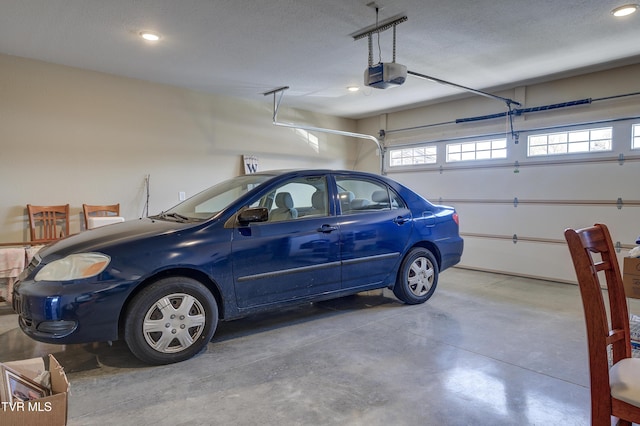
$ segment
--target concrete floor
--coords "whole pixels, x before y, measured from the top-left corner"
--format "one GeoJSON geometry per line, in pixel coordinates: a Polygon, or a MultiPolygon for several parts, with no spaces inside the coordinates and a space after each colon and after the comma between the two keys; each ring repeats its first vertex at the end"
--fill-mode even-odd
{"type": "Polygon", "coordinates": [[[0,362],[54,354],[64,367],[71,384],[68,425],[337,425],[589,425],[588,363],[582,308],[577,286],[453,268],[442,273],[436,294],[424,305],[404,306],[385,290],[220,324],[215,337],[204,353],[183,363],[152,368],[137,361],[122,342],[64,346],[41,344],[28,339],[17,327],[15,314],[0,315],[0,362]]]}

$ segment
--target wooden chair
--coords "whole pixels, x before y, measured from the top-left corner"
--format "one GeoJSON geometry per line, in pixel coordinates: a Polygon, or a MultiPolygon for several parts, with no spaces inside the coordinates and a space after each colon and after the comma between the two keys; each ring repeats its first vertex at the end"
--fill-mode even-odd
{"type": "Polygon", "coordinates": [[[568,229],[564,233],[571,254],[581,293],[586,323],[589,359],[591,396],[591,425],[596,426],[611,426],[611,415],[620,419],[619,425],[630,426],[631,422],[640,423],[640,359],[631,357],[631,352],[629,319],[622,279],[618,262],[608,229],[604,224],[597,224],[591,227],[578,230],[568,229]],[[608,292],[610,319],[607,315],[600,278],[604,275],[608,292]],[[611,350],[611,368],[609,360],[609,346],[611,350]]]}
{"type": "Polygon", "coordinates": [[[83,204],[83,209],[85,224],[85,229],[89,229],[89,217],[97,217],[116,216],[120,216],[120,208],[119,203],[112,205],[91,205],[83,204]]]}
{"type": "Polygon", "coordinates": [[[54,206],[35,206],[28,203],[27,207],[29,219],[31,241],[36,242],[47,243],[56,240],[69,234],[69,204],[54,206]]]}

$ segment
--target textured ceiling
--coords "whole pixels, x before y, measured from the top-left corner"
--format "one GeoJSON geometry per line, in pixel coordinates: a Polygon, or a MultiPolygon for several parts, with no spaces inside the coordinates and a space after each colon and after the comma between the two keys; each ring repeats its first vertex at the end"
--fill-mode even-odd
{"type": "MultiPolygon", "coordinates": [[[[375,23],[376,15],[367,0],[1,0],[0,5],[0,53],[189,88],[195,90],[270,102],[261,93],[280,86],[289,86],[282,104],[343,117],[359,118],[409,107],[463,93],[458,89],[409,76],[404,85],[385,90],[365,88],[353,94],[345,89],[352,85],[363,86],[363,74],[368,62],[367,38],[355,41],[351,35],[375,23]],[[162,40],[154,44],[142,41],[137,34],[146,29],[162,33],[162,40]]],[[[399,15],[406,15],[408,19],[397,27],[397,61],[413,71],[473,88],[488,91],[620,65],[640,62],[640,12],[622,19],[613,18],[609,11],[626,0],[378,0],[380,21],[399,15]]],[[[374,62],[391,62],[392,30],[380,33],[380,51],[374,35],[374,62]]]]}

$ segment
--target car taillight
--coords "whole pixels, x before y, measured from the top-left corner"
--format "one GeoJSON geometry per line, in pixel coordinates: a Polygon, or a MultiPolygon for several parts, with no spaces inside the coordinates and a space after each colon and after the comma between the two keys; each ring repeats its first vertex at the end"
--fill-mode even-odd
{"type": "Polygon", "coordinates": [[[452,216],[455,223],[459,226],[459,217],[457,213],[453,213],[453,216],[452,216]]]}

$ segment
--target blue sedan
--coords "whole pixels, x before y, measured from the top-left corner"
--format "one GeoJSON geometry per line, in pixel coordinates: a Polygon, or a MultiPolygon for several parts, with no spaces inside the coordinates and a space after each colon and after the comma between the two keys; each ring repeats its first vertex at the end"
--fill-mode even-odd
{"type": "Polygon", "coordinates": [[[435,205],[390,178],[355,171],[309,170],[268,172],[239,176],[214,186],[156,216],[96,228],[62,239],[40,250],[14,287],[13,302],[21,329],[33,339],[47,343],[68,344],[124,339],[134,355],[148,364],[166,364],[186,360],[203,350],[212,338],[219,322],[292,304],[336,298],[371,289],[390,288],[398,299],[408,304],[424,303],[436,290],[439,272],[460,262],[464,243],[459,234],[458,215],[452,207],[435,205]]]}

